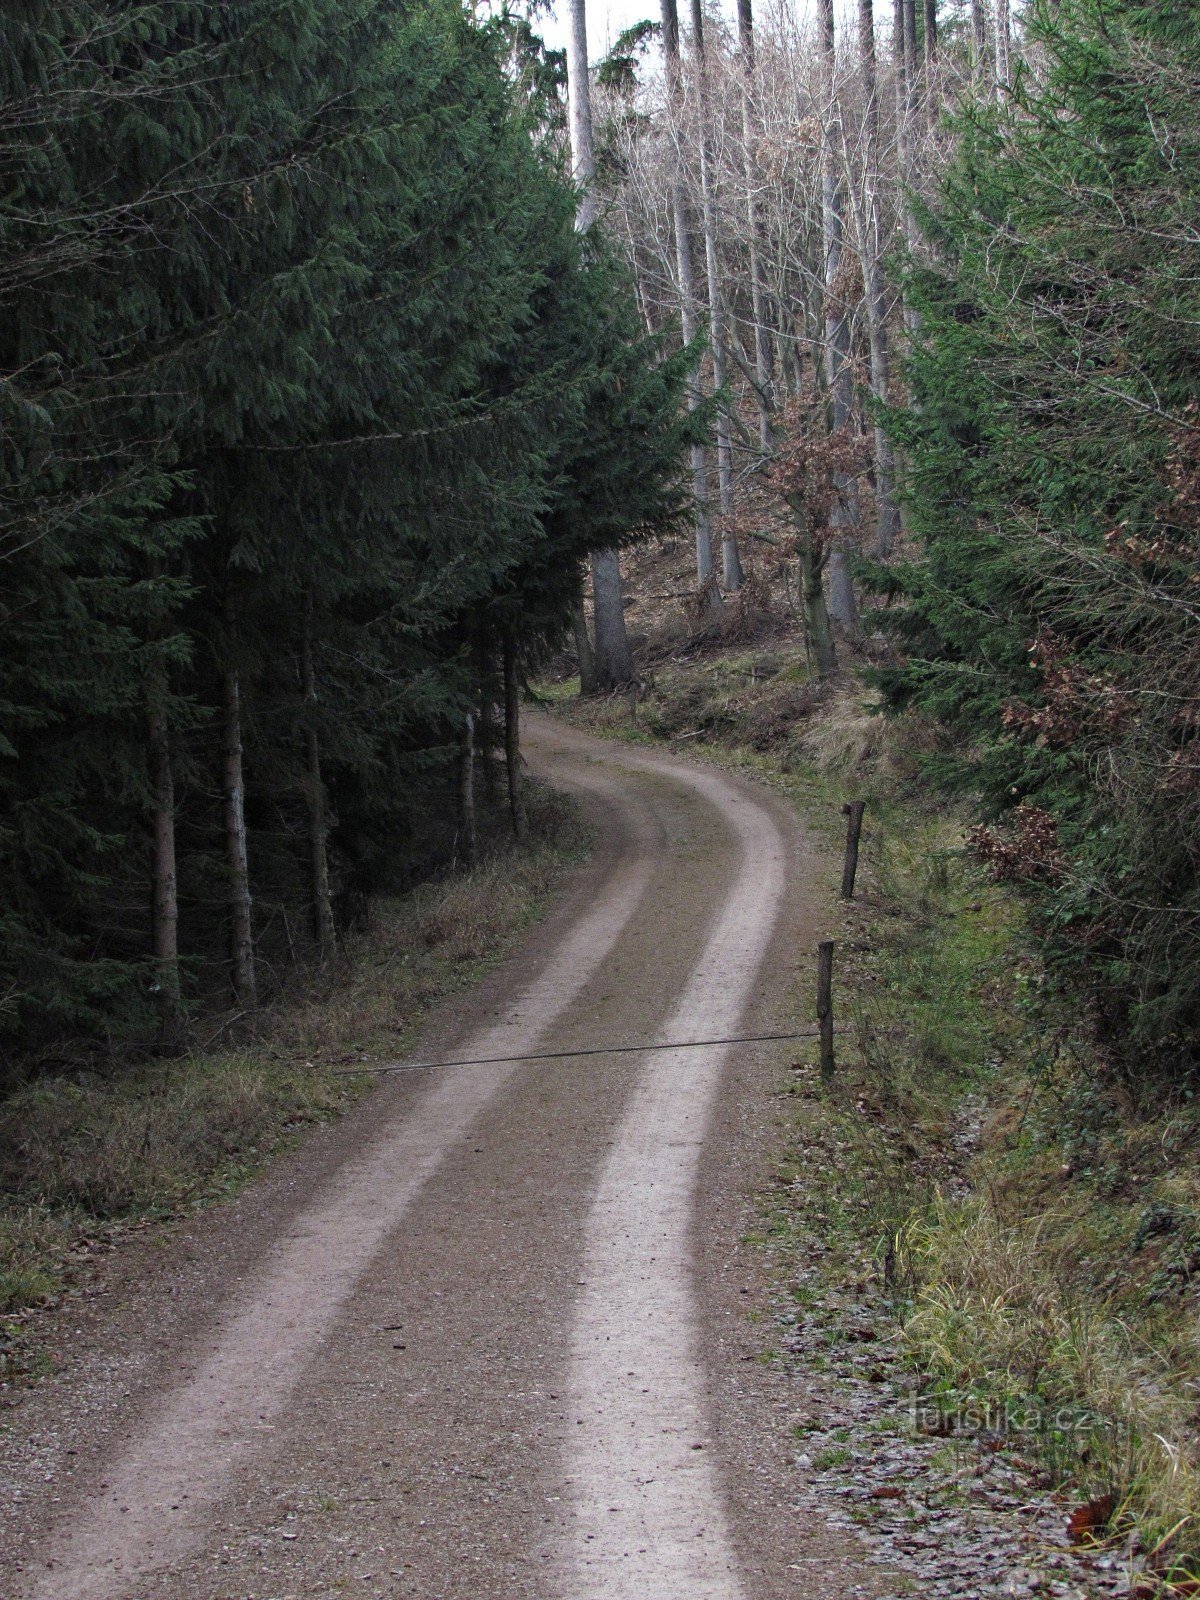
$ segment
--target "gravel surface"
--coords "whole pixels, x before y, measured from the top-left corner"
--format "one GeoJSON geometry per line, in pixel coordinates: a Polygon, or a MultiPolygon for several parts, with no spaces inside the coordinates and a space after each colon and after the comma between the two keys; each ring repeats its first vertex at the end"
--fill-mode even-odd
{"type": "MultiPolygon", "coordinates": [[[[790,1425],[798,1405],[827,1406],[821,1380],[784,1375],[762,1363],[766,1263],[744,1240],[777,1131],[772,1095],[781,1061],[769,1046],[397,1075],[335,1127],[321,1130],[229,1205],[126,1241],[79,1294],[45,1319],[55,1371],[6,1412],[0,1593],[28,1600],[329,1595],[531,1597],[547,1600],[751,1600],[893,1593],[896,1575],[866,1562],[858,1538],[798,1492],[790,1425]]],[[[798,951],[810,951],[820,920],[813,856],[790,810],[756,787],[655,753],[604,743],[530,717],[529,757],[541,777],[576,794],[598,830],[598,850],[549,920],[473,992],[442,1011],[419,1054],[494,1055],[770,1025],[798,951]]]]}

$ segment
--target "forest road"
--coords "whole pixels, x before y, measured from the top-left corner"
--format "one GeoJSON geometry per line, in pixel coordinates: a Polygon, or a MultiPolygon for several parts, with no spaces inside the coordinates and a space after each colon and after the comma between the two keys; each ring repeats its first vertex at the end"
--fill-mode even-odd
{"type": "MultiPolygon", "coordinates": [[[[787,1045],[672,1050],[394,1075],[342,1122],[316,1133],[233,1201],[119,1251],[100,1290],[47,1319],[58,1369],[5,1413],[0,1593],[26,1600],[159,1600],[163,1597],[420,1596],[424,1600],[775,1600],[876,1594],[858,1548],[799,1502],[788,1424],[820,1400],[758,1359],[771,1338],[750,1314],[763,1304],[763,1253],[744,1241],[776,1133],[778,1076],[787,1045]]],[[[537,716],[528,718],[527,755],[538,776],[574,794],[596,828],[597,848],[545,921],[477,988],[443,1007],[423,1038],[420,1057],[480,1057],[768,1031],[814,941],[825,890],[792,809],[751,783],[640,748],[598,741],[537,716]]]]}

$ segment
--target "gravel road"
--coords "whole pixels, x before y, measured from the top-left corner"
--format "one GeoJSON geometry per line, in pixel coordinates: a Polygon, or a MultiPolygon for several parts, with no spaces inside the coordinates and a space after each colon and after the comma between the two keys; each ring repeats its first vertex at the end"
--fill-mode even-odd
{"type": "MultiPolygon", "coordinates": [[[[824,1527],[789,1483],[789,1417],[820,1402],[761,1362],[762,1260],[743,1240],[773,1142],[778,1045],[679,1050],[394,1076],[339,1125],[321,1130],[234,1201],[120,1251],[102,1293],[49,1319],[60,1368],[9,1411],[2,1448],[0,1594],[35,1600],[160,1600],[164,1597],[419,1596],[424,1600],[776,1600],[879,1592],[851,1535],[824,1527]]],[[[599,742],[538,717],[528,718],[527,755],[537,774],[575,795],[597,829],[598,847],[548,918],[485,983],[437,1015],[420,1056],[490,1056],[771,1029],[796,961],[809,959],[826,893],[815,886],[813,855],[790,809],[750,783],[639,748],[599,742]]]]}

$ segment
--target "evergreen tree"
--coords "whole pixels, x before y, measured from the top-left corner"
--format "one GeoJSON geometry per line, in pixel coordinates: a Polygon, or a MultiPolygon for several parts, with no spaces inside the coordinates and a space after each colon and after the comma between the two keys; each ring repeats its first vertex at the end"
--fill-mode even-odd
{"type": "Polygon", "coordinates": [[[938,264],[911,275],[924,332],[910,359],[915,404],[895,422],[910,463],[909,505],[926,557],[894,578],[909,596],[901,621],[909,660],[887,680],[894,702],[917,702],[946,720],[960,736],[954,754],[939,760],[943,775],[982,792],[993,817],[1008,812],[1008,825],[979,834],[981,849],[1034,894],[1054,966],[1089,987],[1114,1039],[1133,1054],[1148,1043],[1187,1062],[1200,1018],[1200,638],[1195,591],[1200,515],[1197,200],[1200,113],[1193,88],[1200,43],[1198,7],[1064,0],[1028,16],[1038,70],[1020,73],[1004,106],[976,111],[928,225],[938,264]]]}
{"type": "Polygon", "coordinates": [[[506,19],[478,27],[447,0],[381,5],[378,0],[252,0],[235,7],[80,0],[10,9],[0,99],[0,362],[0,616],[0,1025],[21,1037],[93,1026],[177,1034],[187,1006],[207,1000],[255,1003],[261,949],[329,952],[337,910],[426,868],[449,843],[439,826],[477,686],[473,657],[481,626],[518,661],[563,633],[587,554],[671,521],[677,510],[680,370],[640,336],[630,287],[599,246],[586,255],[574,229],[574,197],[547,129],[562,71],[506,19]]]}

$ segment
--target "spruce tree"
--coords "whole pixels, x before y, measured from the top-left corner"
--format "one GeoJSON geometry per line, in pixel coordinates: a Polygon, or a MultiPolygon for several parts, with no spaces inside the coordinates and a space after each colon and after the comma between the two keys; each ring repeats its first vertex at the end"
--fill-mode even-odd
{"type": "Polygon", "coordinates": [[[1189,76],[1200,51],[1197,8],[1065,0],[1029,16],[1037,71],[1021,73],[1004,105],[977,108],[929,223],[936,263],[910,275],[924,333],[909,360],[915,403],[895,424],[910,461],[908,501],[926,556],[895,578],[909,596],[901,621],[908,662],[887,680],[894,701],[915,701],[949,722],[961,739],[937,764],[947,778],[982,792],[989,812],[1010,822],[979,840],[1000,869],[1029,886],[1055,970],[1087,987],[1114,1040],[1131,1054],[1149,1044],[1187,1061],[1199,1014],[1200,667],[1194,599],[1200,496],[1198,320],[1200,253],[1195,237],[1200,119],[1189,76]]]}

